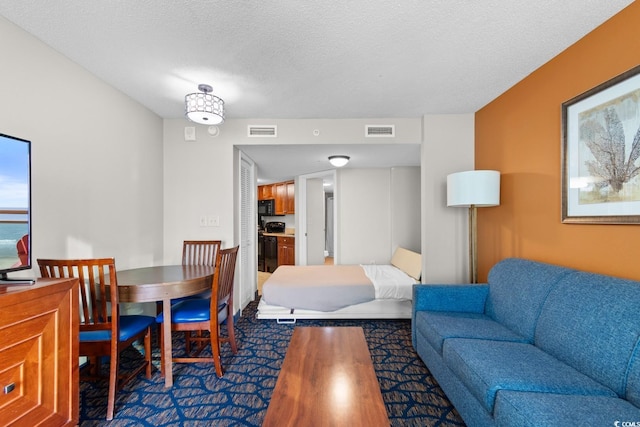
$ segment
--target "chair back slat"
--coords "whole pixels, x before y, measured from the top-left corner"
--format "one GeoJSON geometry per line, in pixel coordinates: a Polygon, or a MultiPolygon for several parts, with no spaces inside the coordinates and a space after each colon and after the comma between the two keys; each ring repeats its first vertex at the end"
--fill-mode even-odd
{"type": "Polygon", "coordinates": [[[215,266],[216,259],[221,245],[221,240],[185,240],[183,244],[182,265],[198,265],[215,266]]]}
{"type": "Polygon", "coordinates": [[[75,259],[69,260],[37,259],[42,278],[79,278],[80,290],[80,331],[111,330],[118,337],[118,328],[119,310],[117,284],[117,278],[114,258],[102,258],[100,259],[75,259]]]}
{"type": "Polygon", "coordinates": [[[235,269],[238,249],[240,247],[236,246],[234,247],[220,250],[220,254],[217,258],[216,267],[213,280],[213,284],[212,295],[217,295],[217,299],[212,298],[212,313],[217,313],[217,306],[222,302],[227,301],[231,305],[233,301],[233,289],[235,269]]]}

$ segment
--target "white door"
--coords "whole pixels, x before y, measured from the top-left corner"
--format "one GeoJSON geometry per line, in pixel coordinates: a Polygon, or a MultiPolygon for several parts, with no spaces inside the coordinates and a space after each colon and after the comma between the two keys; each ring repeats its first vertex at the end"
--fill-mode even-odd
{"type": "Polygon", "coordinates": [[[307,251],[307,265],[320,265],[324,264],[325,237],[325,216],[324,197],[323,180],[320,178],[306,179],[306,229],[307,251]]]}
{"type": "Polygon", "coordinates": [[[326,202],[325,212],[326,218],[325,222],[326,226],[326,236],[325,249],[329,257],[334,257],[334,197],[330,196],[325,198],[326,202]]]}
{"type": "Polygon", "coordinates": [[[241,310],[252,301],[257,287],[257,255],[255,242],[256,238],[256,205],[254,163],[241,152],[240,167],[240,185],[241,189],[240,216],[240,230],[239,267],[236,271],[236,275],[240,276],[238,299],[241,310]]]}

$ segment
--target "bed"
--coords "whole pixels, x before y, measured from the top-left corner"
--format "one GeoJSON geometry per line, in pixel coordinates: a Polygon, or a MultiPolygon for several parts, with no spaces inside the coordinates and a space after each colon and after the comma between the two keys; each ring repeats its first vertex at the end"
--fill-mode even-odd
{"type": "Polygon", "coordinates": [[[274,319],[281,323],[294,323],[298,319],[399,319],[411,317],[413,283],[418,283],[421,275],[421,257],[418,253],[402,248],[397,248],[389,265],[367,264],[359,265],[279,266],[264,284],[256,316],[260,319],[274,319]]]}

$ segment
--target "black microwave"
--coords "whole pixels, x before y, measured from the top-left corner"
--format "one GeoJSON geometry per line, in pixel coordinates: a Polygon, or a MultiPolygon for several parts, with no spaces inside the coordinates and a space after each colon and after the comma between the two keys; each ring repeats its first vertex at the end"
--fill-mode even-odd
{"type": "Polygon", "coordinates": [[[275,200],[273,199],[268,199],[266,200],[259,200],[258,203],[258,215],[261,216],[274,216],[275,214],[275,200]]]}

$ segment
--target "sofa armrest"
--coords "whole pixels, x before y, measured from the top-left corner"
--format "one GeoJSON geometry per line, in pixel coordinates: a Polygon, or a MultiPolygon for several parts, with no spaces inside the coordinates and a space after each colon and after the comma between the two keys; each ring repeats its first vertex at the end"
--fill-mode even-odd
{"type": "Polygon", "coordinates": [[[418,284],[413,286],[413,311],[442,311],[483,313],[489,289],[488,284],[468,284],[454,285],[418,284]]]}
{"type": "Polygon", "coordinates": [[[412,317],[411,321],[412,327],[412,342],[414,349],[417,349],[416,313],[422,311],[437,311],[460,312],[483,313],[489,290],[489,284],[451,284],[447,285],[435,284],[417,284],[413,286],[412,317]]]}

